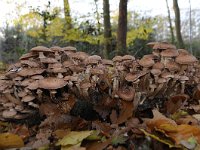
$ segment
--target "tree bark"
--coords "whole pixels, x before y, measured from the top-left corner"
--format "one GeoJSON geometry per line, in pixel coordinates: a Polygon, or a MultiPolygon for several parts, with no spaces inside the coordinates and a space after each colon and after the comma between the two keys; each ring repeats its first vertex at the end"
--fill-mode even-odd
{"type": "Polygon", "coordinates": [[[175,16],[175,26],[176,30],[177,44],[178,48],[184,48],[184,44],[181,33],[181,25],[180,21],[181,23],[180,19],[181,21],[180,16],[180,12],[178,4],[178,0],[173,0],[173,5],[175,16]]]}
{"type": "Polygon", "coordinates": [[[64,8],[65,22],[65,30],[70,30],[72,27],[72,19],[70,13],[70,8],[69,1],[67,0],[62,1],[64,2],[64,8]]]}
{"type": "Polygon", "coordinates": [[[171,18],[170,11],[168,3],[168,0],[166,0],[166,3],[168,15],[169,26],[171,35],[171,43],[174,44],[175,42],[175,40],[173,28],[171,18]]]}
{"type": "Polygon", "coordinates": [[[120,51],[126,50],[126,46],[127,30],[127,8],[128,0],[120,0],[119,7],[119,15],[118,22],[117,37],[117,52],[119,55],[120,51]]]}
{"type": "Polygon", "coordinates": [[[110,15],[109,0],[103,0],[103,9],[104,25],[104,47],[103,54],[104,58],[108,58],[108,53],[111,52],[112,48],[112,42],[111,44],[112,37],[111,30],[110,15]]]}

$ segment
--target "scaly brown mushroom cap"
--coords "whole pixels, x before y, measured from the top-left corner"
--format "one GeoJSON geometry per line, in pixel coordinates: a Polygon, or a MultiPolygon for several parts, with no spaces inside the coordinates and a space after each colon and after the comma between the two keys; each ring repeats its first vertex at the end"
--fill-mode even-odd
{"type": "Polygon", "coordinates": [[[74,47],[72,46],[69,46],[61,48],[64,50],[62,51],[67,51],[76,52],[78,50],[74,47]]]}
{"type": "Polygon", "coordinates": [[[122,57],[122,61],[130,60],[134,61],[135,59],[135,57],[130,55],[125,55],[122,57]]]}
{"type": "Polygon", "coordinates": [[[52,46],[54,47],[50,47],[50,51],[51,50],[54,52],[62,52],[63,50],[64,49],[58,46],[52,46]]]}
{"type": "Polygon", "coordinates": [[[48,89],[58,89],[64,87],[66,84],[66,82],[62,79],[54,77],[47,77],[49,78],[42,79],[38,81],[39,88],[48,89]]]}
{"type": "Polygon", "coordinates": [[[27,65],[31,67],[39,67],[39,64],[34,61],[28,60],[22,60],[19,62],[23,65],[27,65]]]}
{"type": "Polygon", "coordinates": [[[176,46],[166,42],[160,42],[156,43],[153,47],[154,50],[158,49],[159,50],[172,49],[176,49],[176,46]]]}
{"type": "Polygon", "coordinates": [[[167,49],[165,50],[164,50],[159,54],[163,57],[175,57],[179,55],[178,51],[175,49],[167,49]]]}
{"type": "Polygon", "coordinates": [[[9,109],[11,110],[4,110],[2,113],[2,117],[5,118],[13,118],[17,113],[18,112],[14,109],[9,109]]]}
{"type": "Polygon", "coordinates": [[[190,54],[186,54],[182,53],[178,55],[175,60],[177,63],[184,65],[192,64],[196,62],[197,60],[198,59],[194,56],[190,54]]]}
{"type": "Polygon", "coordinates": [[[165,68],[169,69],[168,70],[173,72],[181,70],[180,69],[180,65],[177,63],[173,61],[169,61],[165,64],[165,68]]]}
{"type": "Polygon", "coordinates": [[[144,57],[138,61],[139,65],[141,65],[143,67],[147,68],[152,66],[156,63],[150,58],[144,58],[144,57]]]}
{"type": "Polygon", "coordinates": [[[150,42],[145,45],[149,46],[151,48],[155,47],[153,46],[159,43],[157,42],[150,42]]]}
{"type": "Polygon", "coordinates": [[[32,95],[27,95],[21,98],[23,99],[20,101],[25,102],[29,102],[35,99],[36,98],[32,95]]]}
{"type": "Polygon", "coordinates": [[[163,67],[165,67],[163,63],[159,62],[156,62],[152,67],[154,69],[160,69],[161,70],[165,68],[163,67]]]}
{"type": "Polygon", "coordinates": [[[123,61],[122,60],[122,56],[115,56],[112,60],[114,63],[119,62],[123,61]]]}
{"type": "Polygon", "coordinates": [[[28,60],[29,58],[33,58],[38,56],[38,54],[35,54],[30,52],[25,54],[24,54],[18,59],[23,60],[28,60]]]}
{"type": "Polygon", "coordinates": [[[120,88],[117,93],[120,98],[126,101],[132,101],[134,99],[135,93],[135,89],[132,87],[128,86],[124,86],[120,88]]]}
{"type": "Polygon", "coordinates": [[[28,76],[37,75],[38,74],[42,74],[45,70],[46,69],[36,68],[23,68],[22,70],[17,73],[17,75],[24,76],[22,77],[28,76]]]}
{"type": "Polygon", "coordinates": [[[44,46],[35,46],[37,47],[33,47],[30,51],[31,52],[52,52],[52,50],[44,46]]]}

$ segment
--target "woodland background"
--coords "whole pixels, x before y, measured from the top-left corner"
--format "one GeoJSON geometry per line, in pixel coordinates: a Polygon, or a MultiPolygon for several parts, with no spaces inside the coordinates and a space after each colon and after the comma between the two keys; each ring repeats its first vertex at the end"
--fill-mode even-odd
{"type": "Polygon", "coordinates": [[[109,4],[109,0],[90,0],[93,7],[89,8],[91,11],[86,15],[77,14],[72,17],[72,13],[69,4],[74,2],[71,0],[63,0],[64,6],[56,7],[52,5],[50,1],[46,1],[46,5],[41,8],[39,3],[37,7],[29,7],[28,13],[22,14],[23,8],[26,3],[20,4],[16,2],[17,18],[10,23],[10,20],[6,21],[6,25],[0,29],[2,36],[0,36],[0,52],[1,68],[4,68],[5,64],[15,63],[21,55],[29,51],[33,47],[37,45],[43,45],[49,47],[56,45],[61,47],[71,45],[76,47],[80,51],[84,51],[90,54],[97,54],[105,58],[111,58],[117,54],[121,55],[124,54],[130,54],[139,57],[150,52],[150,50],[145,44],[152,41],[166,41],[174,44],[179,48],[186,48],[198,58],[200,54],[198,50],[200,46],[200,11],[197,9],[191,9],[191,5],[188,5],[188,9],[181,10],[178,4],[178,0],[173,0],[173,6],[169,5],[168,0],[162,0],[166,2],[167,15],[160,15],[152,16],[150,12],[143,12],[131,11],[127,9],[129,2],[128,0],[120,0],[115,2],[118,3],[118,10],[114,13],[110,14],[110,8],[113,6],[109,4]],[[103,7],[103,11],[99,9],[103,7]],[[170,11],[172,7],[174,11],[170,11]]]}

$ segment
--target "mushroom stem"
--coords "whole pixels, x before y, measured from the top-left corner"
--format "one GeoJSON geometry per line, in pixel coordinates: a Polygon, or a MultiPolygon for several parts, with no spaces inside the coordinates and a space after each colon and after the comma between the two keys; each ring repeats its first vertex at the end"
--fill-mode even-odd
{"type": "Polygon", "coordinates": [[[181,94],[184,94],[185,86],[185,81],[181,81],[181,94]]]}
{"type": "Polygon", "coordinates": [[[57,101],[55,95],[57,92],[54,88],[53,90],[50,90],[50,97],[52,101],[57,103],[57,101]]]}
{"type": "Polygon", "coordinates": [[[41,59],[45,59],[47,57],[45,57],[43,52],[39,52],[39,58],[41,59]]]}

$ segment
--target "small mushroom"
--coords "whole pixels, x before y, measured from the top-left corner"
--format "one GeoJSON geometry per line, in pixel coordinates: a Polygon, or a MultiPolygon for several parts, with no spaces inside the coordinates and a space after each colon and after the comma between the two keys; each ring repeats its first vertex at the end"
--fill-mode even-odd
{"type": "Polygon", "coordinates": [[[126,86],[122,86],[121,89],[120,87],[117,93],[120,98],[126,101],[132,101],[134,99],[135,93],[135,89],[132,87],[128,86],[124,85],[126,86]]]}
{"type": "Polygon", "coordinates": [[[40,60],[47,58],[46,57],[44,54],[45,52],[48,53],[52,52],[52,50],[46,47],[42,46],[36,46],[38,47],[33,47],[30,51],[30,52],[35,53],[39,53],[39,56],[40,60]]]}
{"type": "Polygon", "coordinates": [[[4,110],[2,113],[2,117],[7,119],[11,119],[12,118],[16,115],[17,115],[17,111],[15,109],[11,109],[9,110],[4,110]]]}

